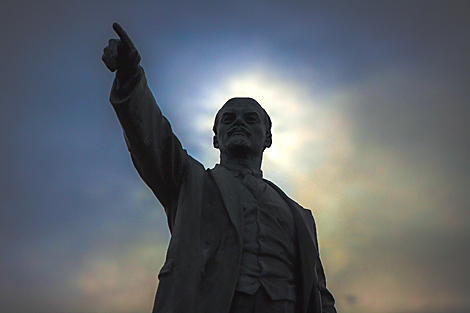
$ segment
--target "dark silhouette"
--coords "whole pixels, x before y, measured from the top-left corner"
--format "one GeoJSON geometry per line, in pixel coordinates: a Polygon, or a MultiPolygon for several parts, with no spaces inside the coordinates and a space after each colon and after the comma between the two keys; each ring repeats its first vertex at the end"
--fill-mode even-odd
{"type": "Polygon", "coordinates": [[[102,58],[107,67],[116,74],[110,98],[123,129],[126,142],[137,171],[162,204],[166,212],[171,238],[165,263],[160,272],[153,312],[215,312],[289,312],[336,313],[333,297],[326,287],[325,277],[319,255],[314,218],[310,211],[303,208],[287,196],[273,183],[262,178],[261,166],[263,151],[271,145],[271,120],[263,108],[252,98],[233,98],[226,102],[215,117],[213,146],[220,150],[220,164],[209,170],[187,154],[157,105],[147,85],[143,69],[139,66],[140,56],[129,37],[118,23],[112,26],[121,39],[110,39],[102,58]]]}

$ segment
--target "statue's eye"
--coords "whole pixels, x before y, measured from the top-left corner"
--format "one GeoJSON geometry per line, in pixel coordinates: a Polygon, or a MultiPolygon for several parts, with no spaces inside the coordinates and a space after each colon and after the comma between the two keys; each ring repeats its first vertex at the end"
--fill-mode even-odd
{"type": "Polygon", "coordinates": [[[235,115],[224,115],[222,119],[222,123],[227,124],[232,123],[235,117],[233,116],[235,115]]]}
{"type": "Polygon", "coordinates": [[[248,114],[245,118],[245,120],[249,123],[258,123],[260,120],[257,114],[248,114]]]}

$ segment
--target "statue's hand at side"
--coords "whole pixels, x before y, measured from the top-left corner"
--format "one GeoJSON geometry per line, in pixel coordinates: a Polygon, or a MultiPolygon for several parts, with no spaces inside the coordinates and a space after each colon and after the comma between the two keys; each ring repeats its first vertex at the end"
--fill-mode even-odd
{"type": "Polygon", "coordinates": [[[135,75],[137,72],[141,58],[138,52],[130,38],[124,30],[118,23],[114,23],[113,28],[119,37],[119,39],[110,39],[107,46],[103,50],[102,60],[110,71],[112,72],[116,71],[116,76],[123,84],[135,75]]]}

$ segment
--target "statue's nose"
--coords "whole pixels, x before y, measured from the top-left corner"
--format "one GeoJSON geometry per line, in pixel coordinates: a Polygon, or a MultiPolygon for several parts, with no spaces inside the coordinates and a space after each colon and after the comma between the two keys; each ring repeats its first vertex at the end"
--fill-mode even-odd
{"type": "Polygon", "coordinates": [[[235,125],[245,125],[245,122],[242,115],[237,115],[233,123],[235,125]]]}

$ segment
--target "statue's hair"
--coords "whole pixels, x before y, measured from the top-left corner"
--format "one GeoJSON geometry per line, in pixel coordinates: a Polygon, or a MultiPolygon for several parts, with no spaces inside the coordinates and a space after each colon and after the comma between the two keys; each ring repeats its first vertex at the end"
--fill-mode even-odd
{"type": "Polygon", "coordinates": [[[246,97],[244,98],[238,97],[236,98],[232,98],[227,101],[216,114],[213,127],[213,131],[216,136],[217,134],[217,129],[219,117],[220,113],[224,107],[234,101],[248,101],[253,103],[257,105],[261,108],[264,113],[263,121],[264,121],[266,127],[267,135],[268,137],[272,137],[271,131],[272,123],[270,118],[268,114],[264,108],[255,100],[252,98],[246,97]]]}

